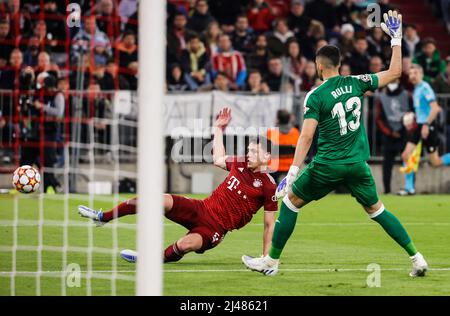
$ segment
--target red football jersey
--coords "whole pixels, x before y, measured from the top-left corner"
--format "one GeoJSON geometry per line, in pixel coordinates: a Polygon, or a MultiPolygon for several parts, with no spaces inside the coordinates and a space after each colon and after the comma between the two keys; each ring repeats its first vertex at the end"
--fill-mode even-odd
{"type": "Polygon", "coordinates": [[[230,171],[227,177],[211,195],[204,200],[206,207],[211,212],[211,216],[225,229],[229,231],[240,228],[247,224],[252,218],[255,213],[263,206],[265,211],[277,211],[278,205],[275,194],[276,188],[276,184],[274,180],[268,173],[262,172],[253,172],[247,167],[247,163],[243,157],[229,157],[226,162],[226,168],[230,171]]]}

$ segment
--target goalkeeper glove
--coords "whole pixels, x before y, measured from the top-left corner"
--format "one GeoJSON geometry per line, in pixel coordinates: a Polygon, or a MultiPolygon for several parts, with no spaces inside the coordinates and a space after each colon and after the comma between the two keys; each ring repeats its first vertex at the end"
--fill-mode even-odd
{"type": "Polygon", "coordinates": [[[402,16],[401,14],[397,14],[397,11],[395,11],[389,10],[388,14],[386,13],[385,12],[383,16],[384,20],[384,24],[382,21],[381,26],[382,30],[391,37],[391,47],[394,46],[401,46],[402,36],[402,16]]]}
{"type": "Polygon", "coordinates": [[[290,168],[286,177],[282,179],[276,190],[276,196],[278,199],[282,198],[287,194],[296,178],[300,170],[300,168],[294,165],[293,164],[290,168]]]}

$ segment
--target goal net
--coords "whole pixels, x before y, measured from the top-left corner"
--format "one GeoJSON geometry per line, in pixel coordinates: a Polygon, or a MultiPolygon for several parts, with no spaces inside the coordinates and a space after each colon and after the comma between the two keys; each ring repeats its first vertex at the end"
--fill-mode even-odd
{"type": "MultiPolygon", "coordinates": [[[[163,71],[152,72],[147,69],[163,68],[164,1],[140,2],[139,15],[156,15],[151,24],[157,35],[137,31],[137,16],[130,11],[126,20],[117,15],[97,17],[96,24],[107,27],[104,49],[110,50],[110,59],[104,62],[102,67],[94,67],[100,58],[93,42],[85,39],[82,33],[93,20],[96,12],[84,13],[96,3],[92,0],[92,5],[69,7],[69,0],[52,14],[42,7],[28,8],[31,26],[44,28],[41,21],[61,22],[65,32],[60,38],[48,31],[45,44],[60,46],[49,54],[41,51],[37,54],[46,68],[38,70],[21,67],[8,69],[17,80],[11,89],[0,89],[1,156],[0,180],[0,295],[161,295],[161,258],[154,253],[160,250],[162,227],[157,209],[162,209],[162,166],[155,171],[150,166],[163,161],[161,132],[158,120],[159,110],[149,110],[141,107],[161,106],[163,89],[163,71]],[[150,191],[144,199],[139,198],[139,205],[156,211],[149,215],[128,216],[99,227],[91,220],[79,216],[78,206],[83,205],[96,210],[108,211],[121,202],[137,195],[144,188],[150,191]],[[37,166],[42,178],[40,191],[29,195],[12,191],[11,183],[13,171],[19,166],[26,164],[37,166]],[[126,66],[121,65],[117,48],[125,34],[139,38],[135,51],[135,59],[126,66]],[[122,249],[141,249],[146,250],[140,259],[151,271],[136,266],[121,259],[119,254],[122,249]],[[147,82],[146,91],[137,93],[137,51],[146,55],[153,54],[156,60],[139,63],[140,80],[147,82]],[[109,89],[105,77],[112,79],[109,89]],[[127,82],[126,88],[121,87],[123,80],[127,82]],[[148,140],[149,132],[156,139],[148,140]],[[149,79],[154,84],[148,87],[149,79]]],[[[30,43],[23,38],[9,43],[20,55],[22,45],[30,43]]],[[[15,35],[25,32],[22,26],[16,25],[15,35]]],[[[145,21],[139,27],[149,27],[145,21]]]]}

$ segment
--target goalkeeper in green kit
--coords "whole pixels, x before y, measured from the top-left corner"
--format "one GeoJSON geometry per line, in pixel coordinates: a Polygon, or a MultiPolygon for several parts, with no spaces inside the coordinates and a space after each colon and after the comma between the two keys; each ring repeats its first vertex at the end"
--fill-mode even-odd
{"type": "Polygon", "coordinates": [[[385,23],[381,23],[381,28],[391,37],[392,55],[389,69],[378,73],[344,77],[339,75],[339,71],[341,56],[338,48],[328,44],[317,51],[315,61],[318,74],[323,83],[306,95],[304,102],[304,119],[301,135],[297,145],[294,160],[286,178],[281,181],[277,189],[277,196],[283,198],[278,218],[274,230],[270,252],[266,257],[255,258],[244,255],[241,260],[250,269],[268,275],[275,275],[278,271],[279,257],[295,227],[299,209],[314,200],[319,200],[340,185],[346,186],[368,214],[370,218],[380,224],[387,234],[407,252],[412,261],[412,270],[410,276],[424,276],[428,266],[423,256],[418,252],[406,230],[395,216],[387,210],[378,197],[375,183],[367,162],[370,154],[367,137],[362,119],[362,100],[365,92],[383,87],[400,77],[402,72],[401,63],[402,17],[394,10],[383,16],[385,23]],[[320,131],[317,154],[311,163],[298,175],[310,147],[317,127],[320,131]]]}

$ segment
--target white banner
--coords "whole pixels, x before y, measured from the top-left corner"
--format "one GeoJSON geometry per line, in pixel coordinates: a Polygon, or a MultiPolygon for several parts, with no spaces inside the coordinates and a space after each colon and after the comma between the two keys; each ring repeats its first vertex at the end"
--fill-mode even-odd
{"type": "Polygon", "coordinates": [[[216,91],[208,93],[173,94],[165,96],[164,106],[165,134],[175,136],[173,135],[187,134],[192,135],[202,133],[209,134],[208,130],[214,122],[217,114],[223,107],[227,106],[232,109],[232,118],[229,127],[226,131],[227,134],[246,134],[253,133],[252,130],[258,131],[262,128],[273,127],[276,121],[276,113],[281,108],[292,111],[293,100],[292,95],[271,94],[269,95],[250,95],[235,93],[227,93],[216,91]]]}
{"type": "Polygon", "coordinates": [[[171,136],[189,133],[188,134],[193,135],[194,131],[201,130],[210,126],[211,119],[212,99],[212,93],[189,93],[185,94],[180,94],[166,95],[164,99],[164,116],[165,136],[173,135],[171,136]]]}

